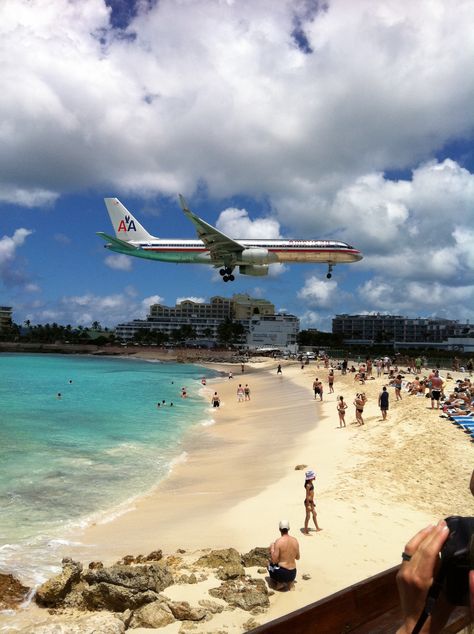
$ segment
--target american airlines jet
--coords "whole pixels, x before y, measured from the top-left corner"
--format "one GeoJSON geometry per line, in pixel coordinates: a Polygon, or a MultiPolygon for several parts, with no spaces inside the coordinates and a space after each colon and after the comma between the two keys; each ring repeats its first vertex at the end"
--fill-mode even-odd
{"type": "Polygon", "coordinates": [[[268,274],[269,265],[273,263],[326,263],[328,267],[327,278],[331,278],[333,266],[337,263],[349,263],[361,260],[363,256],[358,250],[346,243],[340,241],[308,239],[301,240],[291,239],[232,239],[191,212],[183,197],[179,194],[179,200],[184,213],[194,225],[199,239],[195,240],[160,239],[149,234],[139,222],[116,197],[104,199],[115,233],[116,238],[101,232],[97,234],[107,242],[105,247],[117,253],[154,260],[177,263],[207,264],[219,269],[224,282],[234,281],[233,271],[237,266],[241,275],[264,276],[268,274]]]}

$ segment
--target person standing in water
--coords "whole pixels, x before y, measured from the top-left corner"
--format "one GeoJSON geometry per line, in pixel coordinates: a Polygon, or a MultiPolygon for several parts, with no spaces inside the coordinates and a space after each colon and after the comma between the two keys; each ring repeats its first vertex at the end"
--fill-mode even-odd
{"type": "Polygon", "coordinates": [[[305,535],[309,535],[309,529],[308,527],[311,516],[312,518],[317,532],[322,530],[319,526],[317,520],[317,515],[315,510],[314,495],[314,481],[316,476],[313,470],[307,470],[305,476],[305,482],[304,486],[306,493],[304,504],[306,513],[303,532],[305,535]]]}

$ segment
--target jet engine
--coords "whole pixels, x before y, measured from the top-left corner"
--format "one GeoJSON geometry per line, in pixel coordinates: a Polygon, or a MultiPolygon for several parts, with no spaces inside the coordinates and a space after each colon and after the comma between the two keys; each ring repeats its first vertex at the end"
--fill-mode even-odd
{"type": "Polygon", "coordinates": [[[268,264],[269,258],[269,254],[267,249],[263,248],[246,248],[241,254],[239,259],[246,264],[250,264],[259,265],[268,264]]]}
{"type": "Polygon", "coordinates": [[[244,275],[259,276],[265,276],[268,274],[269,266],[267,265],[240,265],[239,270],[240,274],[244,275]]]}

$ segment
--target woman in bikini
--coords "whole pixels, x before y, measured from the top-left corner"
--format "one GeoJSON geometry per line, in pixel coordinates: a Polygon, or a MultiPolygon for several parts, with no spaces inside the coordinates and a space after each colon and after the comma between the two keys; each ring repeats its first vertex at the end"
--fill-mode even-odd
{"type": "Polygon", "coordinates": [[[356,413],[356,421],[359,426],[364,425],[364,421],[362,416],[366,399],[364,394],[357,394],[355,398],[354,402],[356,413]]]}
{"type": "Polygon", "coordinates": [[[315,475],[314,471],[310,470],[305,473],[305,483],[304,485],[306,493],[305,500],[304,502],[306,514],[303,533],[306,535],[309,535],[309,529],[308,527],[311,515],[317,532],[318,531],[322,530],[319,526],[317,520],[317,515],[315,510],[314,497],[314,485],[315,475]]]}
{"type": "Polygon", "coordinates": [[[346,427],[345,418],[345,410],[348,407],[344,400],[344,396],[339,396],[339,398],[337,404],[337,409],[339,417],[339,428],[346,427]]]}

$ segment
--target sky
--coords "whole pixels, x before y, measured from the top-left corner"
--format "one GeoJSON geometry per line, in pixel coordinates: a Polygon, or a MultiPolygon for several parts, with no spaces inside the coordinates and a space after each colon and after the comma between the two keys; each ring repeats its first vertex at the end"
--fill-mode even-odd
{"type": "Polygon", "coordinates": [[[173,306],[184,297],[207,302],[212,296],[242,293],[271,300],[278,310],[298,315],[302,327],[329,331],[335,314],[375,313],[474,321],[474,0],[141,0],[1,0],[0,13],[0,304],[13,307],[14,322],[114,325],[135,318],[144,318],[151,302],[173,306]],[[95,232],[112,232],[103,197],[117,197],[155,237],[193,239],[196,232],[179,207],[177,193],[184,194],[192,211],[234,238],[311,238],[343,240],[363,251],[362,262],[336,266],[329,281],[325,264],[272,265],[269,277],[236,276],[236,282],[225,284],[211,266],[158,263],[110,253],[95,232]]]}

